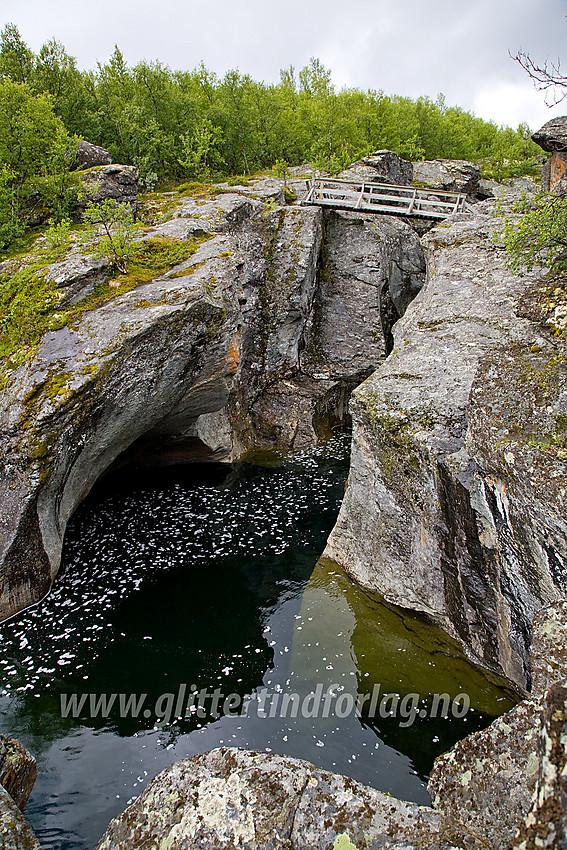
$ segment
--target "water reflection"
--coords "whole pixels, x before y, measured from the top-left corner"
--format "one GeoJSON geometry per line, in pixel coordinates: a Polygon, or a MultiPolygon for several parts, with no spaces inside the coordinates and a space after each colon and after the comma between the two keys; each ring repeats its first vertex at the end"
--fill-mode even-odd
{"type": "Polygon", "coordinates": [[[97,489],[72,519],[66,538],[63,570],[50,596],[41,604],[2,627],[0,718],[4,732],[19,737],[38,759],[39,776],[26,812],[46,850],[76,850],[93,846],[108,823],[162,768],[176,760],[221,745],[244,746],[301,757],[407,799],[428,802],[425,783],[434,755],[508,707],[506,695],[480,677],[441,636],[413,618],[401,616],[352,585],[335,565],[317,561],[338,511],[348,467],[349,436],[337,434],[325,447],[263,466],[194,466],[109,480],[97,489]],[[317,688],[355,696],[376,686],[402,694],[469,691],[475,711],[462,720],[420,720],[403,729],[397,719],[318,712],[280,712],[283,695],[297,693],[301,704],[317,688]],[[204,717],[176,702],[180,693],[191,693],[191,687],[251,698],[247,716],[214,716],[209,700],[204,717]],[[142,698],[137,711],[119,712],[119,698],[94,716],[90,693],[100,708],[100,695],[142,698]],[[87,695],[80,711],[61,717],[61,694],[87,695]]]}

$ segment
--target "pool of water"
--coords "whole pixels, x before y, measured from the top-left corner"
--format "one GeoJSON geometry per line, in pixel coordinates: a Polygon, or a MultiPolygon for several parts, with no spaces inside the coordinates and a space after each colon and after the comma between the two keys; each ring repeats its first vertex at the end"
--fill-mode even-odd
{"type": "Polygon", "coordinates": [[[121,471],[98,485],[72,518],[65,538],[63,566],[49,597],[0,628],[0,722],[2,731],[20,739],[38,759],[38,779],[25,812],[46,850],[88,850],[100,837],[110,820],[144,789],[151,778],[171,762],[222,745],[250,747],[300,757],[406,799],[428,803],[425,782],[435,756],[512,705],[511,697],[479,674],[440,633],[352,585],[336,564],[318,560],[339,509],[348,470],[349,436],[340,432],[325,446],[297,455],[235,465],[195,465],[150,471],[121,471]]]}

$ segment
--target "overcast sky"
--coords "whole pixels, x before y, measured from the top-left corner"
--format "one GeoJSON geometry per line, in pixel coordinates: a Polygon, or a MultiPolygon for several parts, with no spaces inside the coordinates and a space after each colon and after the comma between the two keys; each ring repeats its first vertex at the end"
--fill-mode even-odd
{"type": "Polygon", "coordinates": [[[564,60],[563,69],[567,75],[567,0],[277,0],[156,0],[0,0],[0,23],[15,22],[28,45],[36,52],[51,36],[62,42],[81,68],[95,68],[97,61],[106,62],[117,43],[129,65],[143,59],[158,60],[176,69],[193,69],[202,59],[207,67],[220,75],[232,68],[272,83],[279,80],[279,69],[293,65],[299,70],[314,55],[331,71],[336,87],[350,86],[415,97],[445,94],[447,103],[469,109],[482,118],[515,127],[524,120],[535,130],[552,117],[567,113],[567,100],[550,110],[523,70],[509,55],[524,49],[538,62],[564,60]]]}

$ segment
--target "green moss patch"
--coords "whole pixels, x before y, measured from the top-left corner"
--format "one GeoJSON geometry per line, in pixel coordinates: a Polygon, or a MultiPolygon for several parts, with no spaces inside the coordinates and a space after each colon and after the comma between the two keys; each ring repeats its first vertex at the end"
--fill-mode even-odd
{"type": "Polygon", "coordinates": [[[128,273],[112,281],[105,281],[99,284],[91,295],[75,305],[57,309],[64,293],[52,282],[45,279],[46,267],[64,256],[65,252],[60,249],[57,253],[47,250],[40,251],[32,261],[28,258],[22,258],[19,267],[15,266],[0,275],[0,379],[5,381],[10,372],[31,356],[41,338],[47,331],[60,329],[79,317],[84,312],[95,308],[139,286],[150,282],[191,257],[210,236],[184,241],[163,237],[156,237],[140,242],[135,248],[129,263],[128,273]]]}

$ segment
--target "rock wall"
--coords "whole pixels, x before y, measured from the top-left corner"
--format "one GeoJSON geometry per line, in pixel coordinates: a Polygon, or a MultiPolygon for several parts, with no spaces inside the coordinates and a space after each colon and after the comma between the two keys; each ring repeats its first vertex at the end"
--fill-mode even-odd
{"type": "Polygon", "coordinates": [[[22,814],[38,773],[35,760],[19,742],[0,734],[0,846],[5,850],[40,850],[40,846],[28,822],[22,814]]]}
{"type": "MultiPolygon", "coordinates": [[[[349,391],[385,356],[390,325],[418,291],[424,277],[424,262],[418,238],[404,222],[333,214],[325,224],[320,209],[282,205],[282,182],[268,180],[201,199],[182,199],[169,220],[144,234],[181,239],[210,235],[193,256],[158,279],[112,299],[85,314],[70,326],[46,334],[31,359],[12,372],[0,402],[2,465],[0,484],[0,621],[45,595],[58,568],[62,539],[68,519],[95,482],[114,462],[233,460],[253,447],[300,448],[314,443],[333,422],[345,419],[349,391]],[[320,369],[321,359],[329,358],[330,368],[320,369]],[[354,290],[360,302],[352,307],[354,290]]],[[[76,303],[89,293],[106,268],[74,255],[49,271],[67,303],[76,303]]]]}
{"type": "MultiPolygon", "coordinates": [[[[347,493],[324,555],[340,563],[354,579],[396,604],[422,613],[459,640],[471,659],[522,686],[529,686],[529,648],[533,616],[540,606],[564,594],[567,559],[565,508],[567,453],[564,449],[567,379],[564,337],[556,336],[549,325],[549,285],[536,272],[521,279],[506,269],[504,250],[493,240],[501,224],[495,202],[485,201],[450,224],[442,222],[423,239],[428,259],[428,282],[394,329],[395,347],[388,359],[352,394],[353,446],[347,493]]],[[[510,193],[500,203],[509,207],[510,193]]]]}
{"type": "Polygon", "coordinates": [[[19,741],[0,734],[0,783],[10,795],[18,807],[23,811],[33,787],[37,776],[37,768],[35,760],[19,741]]]}
{"type": "Polygon", "coordinates": [[[564,195],[567,191],[567,179],[565,174],[567,167],[567,117],[559,116],[545,123],[542,128],[532,135],[532,140],[547,152],[552,154],[550,159],[546,161],[542,169],[541,178],[542,191],[548,192],[552,189],[555,193],[564,195]]]}

